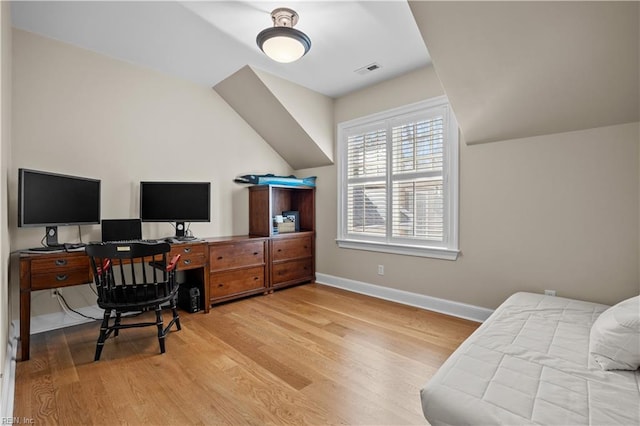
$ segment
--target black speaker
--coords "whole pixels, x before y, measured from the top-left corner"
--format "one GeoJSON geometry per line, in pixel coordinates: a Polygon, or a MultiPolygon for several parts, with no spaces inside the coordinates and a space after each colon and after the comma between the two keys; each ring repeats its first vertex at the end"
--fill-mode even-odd
{"type": "Polygon", "coordinates": [[[187,284],[181,284],[178,291],[178,304],[180,308],[188,312],[193,313],[200,311],[200,291],[198,286],[191,286],[187,284]]]}

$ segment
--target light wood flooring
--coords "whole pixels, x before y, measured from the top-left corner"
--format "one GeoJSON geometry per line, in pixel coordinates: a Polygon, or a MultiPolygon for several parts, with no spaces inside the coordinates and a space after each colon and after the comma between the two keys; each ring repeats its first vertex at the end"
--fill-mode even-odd
{"type": "Polygon", "coordinates": [[[166,343],[167,353],[160,355],[154,328],[122,330],[119,337],[107,339],[100,362],[92,362],[100,324],[96,322],[33,335],[31,342],[31,360],[17,363],[14,416],[37,424],[86,425],[167,425],[214,424],[218,425],[310,424],[392,425],[427,424],[421,412],[419,390],[457,346],[478,327],[476,323],[316,284],[308,284],[213,307],[209,314],[181,312],[182,331],[169,333],[166,343]]]}

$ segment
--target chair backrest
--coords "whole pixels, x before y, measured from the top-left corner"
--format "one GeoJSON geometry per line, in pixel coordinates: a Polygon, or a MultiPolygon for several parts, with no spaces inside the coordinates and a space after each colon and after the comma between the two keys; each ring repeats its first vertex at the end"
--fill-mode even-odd
{"type": "Polygon", "coordinates": [[[89,244],[85,249],[90,261],[98,294],[98,306],[120,304],[133,305],[153,301],[171,296],[177,289],[175,278],[177,258],[168,264],[167,257],[171,247],[168,243],[112,243],[97,243],[89,244]]]}

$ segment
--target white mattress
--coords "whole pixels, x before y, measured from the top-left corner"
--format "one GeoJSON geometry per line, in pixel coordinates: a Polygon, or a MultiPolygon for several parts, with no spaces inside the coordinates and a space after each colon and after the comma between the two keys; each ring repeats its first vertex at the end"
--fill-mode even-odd
{"type": "Polygon", "coordinates": [[[450,357],[421,391],[421,397],[424,415],[432,425],[482,425],[489,424],[512,425],[535,424],[560,425],[640,425],[640,371],[603,371],[591,361],[588,354],[590,328],[593,322],[609,306],[531,293],[516,293],[505,301],[450,357]]]}

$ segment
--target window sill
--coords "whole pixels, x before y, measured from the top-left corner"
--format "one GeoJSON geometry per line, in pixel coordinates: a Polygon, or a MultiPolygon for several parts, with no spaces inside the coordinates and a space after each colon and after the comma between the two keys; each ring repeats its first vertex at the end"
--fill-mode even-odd
{"type": "Polygon", "coordinates": [[[423,257],[433,258],[445,260],[457,260],[460,251],[458,250],[436,247],[404,245],[361,241],[358,240],[336,239],[339,248],[353,249],[380,252],[403,255],[423,257]]]}

